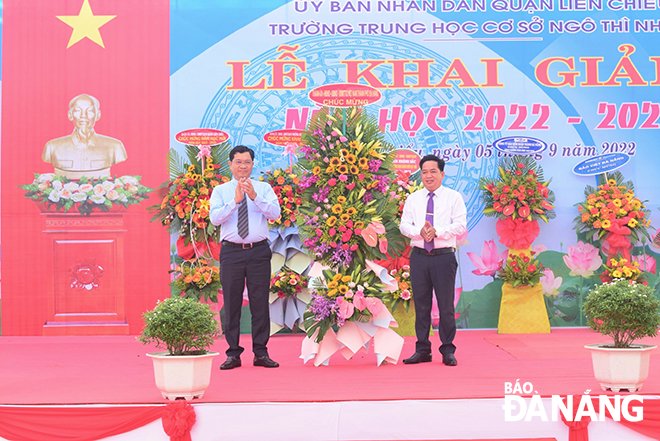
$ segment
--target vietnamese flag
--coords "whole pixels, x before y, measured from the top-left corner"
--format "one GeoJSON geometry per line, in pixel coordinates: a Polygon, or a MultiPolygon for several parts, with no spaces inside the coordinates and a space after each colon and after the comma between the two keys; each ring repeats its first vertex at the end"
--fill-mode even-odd
{"type": "MultiPolygon", "coordinates": [[[[94,127],[96,133],[121,140],[126,150],[127,159],[110,167],[112,176],[140,176],[143,184],[154,189],[168,178],[167,154],[169,147],[169,2],[160,0],[4,0],[3,24],[2,133],[1,183],[2,193],[2,335],[40,335],[46,333],[43,326],[58,313],[61,320],[70,311],[83,333],[139,333],[142,327],[141,312],[153,307],[156,299],[168,296],[169,235],[159,223],[151,221],[147,207],[160,202],[155,194],[138,205],[132,205],[118,219],[61,217],[69,230],[81,221],[85,232],[68,234],[44,227],[44,215],[35,202],[26,198],[20,186],[31,183],[35,173],[51,173],[54,167],[41,159],[46,141],[72,134],[73,126],[68,117],[69,101],[77,95],[88,94],[99,100],[101,116],[94,127]],[[62,264],[79,257],[67,254],[70,248],[81,256],[76,265],[62,264]],[[105,326],[86,326],[85,315],[105,326]],[[98,256],[83,255],[95,247],[103,252],[98,256]],[[76,267],[82,281],[70,282],[76,267]],[[86,290],[66,293],[82,283],[86,290]],[[85,282],[86,275],[98,280],[85,282]],[[87,265],[96,269],[85,273],[87,265]],[[78,298],[85,300],[77,306],[78,298]]],[[[60,333],[76,333],[63,327],[60,333]]]]}

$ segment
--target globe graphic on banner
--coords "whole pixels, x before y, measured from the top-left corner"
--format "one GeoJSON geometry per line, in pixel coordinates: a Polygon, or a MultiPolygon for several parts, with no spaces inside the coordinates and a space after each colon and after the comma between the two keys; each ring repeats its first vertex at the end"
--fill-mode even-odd
{"type": "MultiPolygon", "coordinates": [[[[307,37],[288,42],[288,46],[299,45],[295,55],[306,62],[306,71],[298,74],[298,79],[307,78],[307,90],[260,90],[228,91],[229,81],[223,84],[210,102],[199,126],[220,129],[231,134],[232,145],[244,144],[254,148],[257,156],[256,170],[288,166],[288,159],[283,153],[283,148],[263,141],[263,137],[267,132],[285,128],[287,111],[292,109],[300,115],[310,115],[316,105],[308,98],[307,91],[322,85],[346,82],[344,60],[432,59],[430,83],[437,82],[450,64],[449,60],[430,50],[413,42],[391,37],[352,36],[348,37],[307,37]]],[[[408,127],[402,127],[401,120],[386,127],[386,139],[397,148],[409,148],[421,154],[434,153],[447,161],[444,184],[463,193],[468,211],[468,229],[474,227],[482,217],[483,206],[478,184],[480,177],[493,175],[496,171],[496,161],[474,157],[476,145],[486,146],[502,136],[499,132],[488,131],[468,132],[462,130],[468,122],[464,110],[466,103],[488,107],[488,101],[479,89],[446,88],[402,89],[379,89],[383,96],[381,100],[366,107],[368,114],[378,118],[379,110],[400,106],[402,115],[412,106],[420,107],[427,116],[432,107],[447,105],[447,117],[439,121],[442,131],[433,130],[424,123],[414,132],[408,127]],[[471,148],[472,155],[458,158],[451,155],[463,148],[471,148]]],[[[257,84],[263,78],[270,79],[270,67],[266,62],[277,58],[279,54],[274,48],[251,60],[244,70],[245,85],[257,84]]],[[[371,70],[385,85],[392,82],[391,68],[384,64],[371,70]]]]}

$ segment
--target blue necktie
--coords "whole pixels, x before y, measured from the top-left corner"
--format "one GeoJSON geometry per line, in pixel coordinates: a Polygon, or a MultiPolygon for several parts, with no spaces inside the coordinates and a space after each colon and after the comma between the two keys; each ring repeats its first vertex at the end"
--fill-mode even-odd
{"type": "MultiPolygon", "coordinates": [[[[433,202],[434,192],[429,192],[428,199],[426,211],[426,220],[433,226],[434,218],[434,200],[433,202]]],[[[424,246],[425,250],[429,252],[434,249],[434,240],[429,241],[425,241],[424,246]]]]}
{"type": "Polygon", "coordinates": [[[245,195],[244,198],[239,205],[238,210],[237,230],[239,235],[243,239],[248,236],[249,232],[248,210],[247,203],[247,198],[245,195]]]}

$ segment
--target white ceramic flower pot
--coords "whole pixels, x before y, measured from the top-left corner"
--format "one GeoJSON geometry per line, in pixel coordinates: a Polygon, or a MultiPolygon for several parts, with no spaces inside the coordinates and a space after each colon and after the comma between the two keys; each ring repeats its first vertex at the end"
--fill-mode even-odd
{"type": "Polygon", "coordinates": [[[643,383],[648,377],[650,358],[651,352],[658,346],[652,345],[635,345],[630,348],[620,348],[608,347],[605,345],[592,344],[584,346],[591,351],[594,374],[602,389],[617,392],[625,388],[630,392],[635,392],[641,389],[643,383]]]}
{"type": "Polygon", "coordinates": [[[179,398],[190,400],[194,398],[201,398],[210,383],[211,372],[213,357],[220,355],[216,352],[209,352],[203,355],[172,356],[164,352],[162,353],[151,353],[147,354],[153,361],[155,380],[157,388],[161,391],[163,397],[172,400],[179,398]]]}

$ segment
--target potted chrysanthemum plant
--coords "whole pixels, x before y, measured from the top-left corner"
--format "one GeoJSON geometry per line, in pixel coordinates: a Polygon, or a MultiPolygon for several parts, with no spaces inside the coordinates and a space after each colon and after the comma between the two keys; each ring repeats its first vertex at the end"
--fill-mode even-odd
{"type": "Polygon", "coordinates": [[[589,326],[598,332],[612,338],[612,344],[592,344],[584,346],[591,351],[595,377],[603,390],[611,390],[617,392],[623,389],[634,392],[641,388],[648,375],[651,351],[657,347],[655,345],[635,344],[637,339],[656,336],[660,325],[660,302],[654,295],[652,288],[637,281],[625,279],[616,279],[610,282],[595,286],[588,294],[583,307],[589,326]]]}
{"type": "Polygon", "coordinates": [[[219,354],[209,350],[219,332],[219,326],[214,313],[207,304],[201,303],[195,299],[176,296],[159,301],[154,309],[144,313],[145,326],[138,339],[145,344],[155,343],[156,347],[164,347],[168,351],[147,354],[153,361],[156,385],[166,399],[184,398],[188,400],[202,397],[210,382],[212,359],[219,354]]]}

